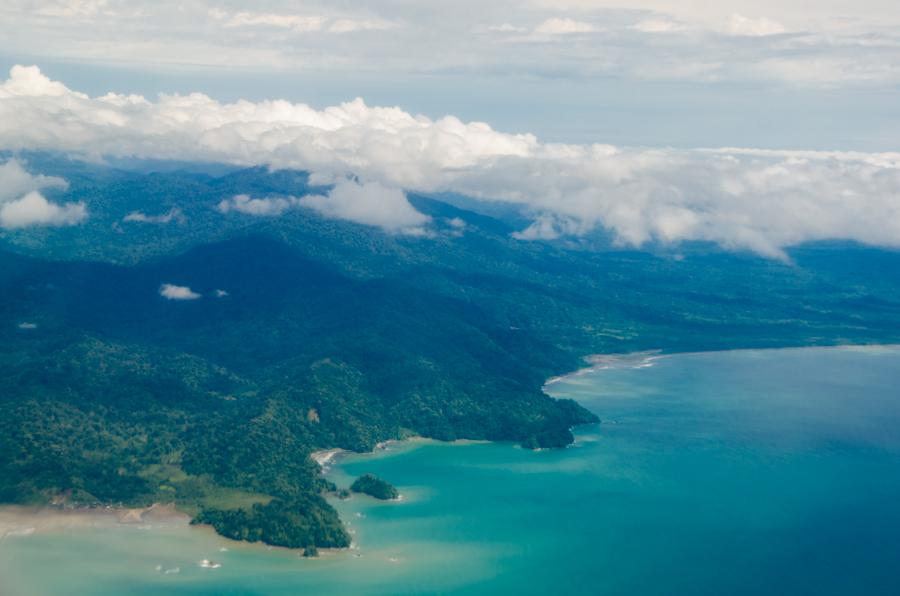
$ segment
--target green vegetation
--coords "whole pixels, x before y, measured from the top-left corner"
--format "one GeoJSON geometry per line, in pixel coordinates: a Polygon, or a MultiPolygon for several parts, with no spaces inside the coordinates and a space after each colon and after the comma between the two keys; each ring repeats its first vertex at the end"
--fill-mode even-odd
{"type": "Polygon", "coordinates": [[[173,502],[227,536],[295,547],[340,546],[347,538],[334,511],[320,495],[335,490],[308,456],[314,450],[336,447],[365,452],[381,441],[415,434],[443,440],[485,439],[517,442],[529,448],[560,447],[572,442],[570,427],[597,419],[574,402],[552,400],[540,390],[546,378],[583,366],[583,355],[657,349],[670,351],[900,341],[900,253],[826,244],[794,250],[789,264],[687,246],[677,257],[661,248],[657,254],[615,250],[598,238],[576,245],[523,242],[511,238],[512,224],[425,197],[410,197],[418,209],[431,216],[435,237],[416,238],[326,219],[300,208],[275,219],[217,212],[216,203],[237,193],[299,195],[309,191],[305,174],[251,169],[216,177],[194,172],[133,173],[45,156],[29,156],[37,171],[69,180],[68,199],[86,201],[91,216],[83,226],[0,232],[0,502],[42,503],[63,499],[72,504],[173,502]],[[156,214],[177,206],[185,221],[153,225],[121,221],[133,209],[156,214]],[[161,283],[187,285],[204,297],[191,301],[168,301],[157,295],[161,283]],[[452,217],[466,221],[463,233],[447,223],[452,217]]]}
{"type": "Polygon", "coordinates": [[[191,523],[210,524],[222,535],[232,539],[253,542],[261,541],[267,544],[292,548],[302,548],[315,552],[315,546],[341,548],[349,546],[350,539],[333,509],[319,496],[315,496],[288,501],[274,500],[265,505],[256,504],[248,509],[243,508],[226,510],[204,509],[191,523]]]}
{"type": "Polygon", "coordinates": [[[392,485],[384,480],[379,478],[372,474],[366,474],[357,478],[353,483],[350,488],[352,492],[365,494],[381,500],[393,500],[399,498],[399,491],[392,485]]]}

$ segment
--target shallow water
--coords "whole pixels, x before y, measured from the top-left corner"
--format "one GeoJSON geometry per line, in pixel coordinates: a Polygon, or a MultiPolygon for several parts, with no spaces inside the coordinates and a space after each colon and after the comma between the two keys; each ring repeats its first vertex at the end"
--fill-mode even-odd
{"type": "Polygon", "coordinates": [[[373,455],[345,457],[329,473],[340,486],[368,471],[397,484],[404,498],[400,503],[381,503],[361,496],[336,504],[352,531],[359,550],[305,561],[294,552],[229,542],[208,531],[175,522],[62,529],[0,539],[0,594],[245,594],[462,592],[476,594],[533,593],[606,594],[900,594],[900,348],[846,348],[723,352],[603,362],[603,368],[566,378],[547,387],[550,394],[576,398],[603,418],[605,423],[578,430],[578,443],[567,450],[532,452],[503,444],[407,443],[373,455]],[[202,569],[197,562],[211,558],[223,564],[220,569],[202,569]]]}

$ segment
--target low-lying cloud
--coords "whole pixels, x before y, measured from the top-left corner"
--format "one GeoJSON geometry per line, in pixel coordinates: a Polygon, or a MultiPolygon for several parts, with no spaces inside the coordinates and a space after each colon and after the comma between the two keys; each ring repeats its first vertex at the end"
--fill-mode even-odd
{"type": "Polygon", "coordinates": [[[408,201],[404,192],[400,189],[388,187],[377,182],[361,183],[349,179],[337,183],[327,196],[313,195],[303,197],[299,200],[302,205],[313,209],[326,217],[346,220],[361,224],[379,227],[390,232],[406,232],[415,234],[421,231],[421,227],[429,222],[431,218],[417,211],[408,201]]]}
{"type": "Polygon", "coordinates": [[[175,207],[163,214],[153,215],[149,215],[139,211],[132,212],[123,217],[123,222],[132,222],[156,224],[167,224],[173,221],[181,222],[182,223],[186,220],[180,208],[175,207]]]}
{"type": "Polygon", "coordinates": [[[310,170],[314,183],[338,183],[328,197],[232,198],[219,205],[220,211],[275,216],[293,208],[308,207],[326,215],[395,231],[419,229],[429,221],[407,202],[401,190],[458,192],[486,200],[517,203],[533,216],[534,223],[517,234],[522,239],[552,238],[606,229],[621,245],[638,246],[651,242],[709,241],[731,249],[751,250],[770,257],[783,258],[785,247],[816,240],[843,239],[874,245],[900,247],[900,153],[878,153],[743,150],[729,148],[706,150],[624,148],[601,144],[583,145],[541,143],[534,135],[501,133],[482,122],[464,122],[451,116],[435,120],[393,108],[369,107],[360,99],[320,110],[286,101],[220,103],[202,94],[160,96],[155,102],[139,96],[110,94],[93,98],[48,79],[35,67],[15,67],[0,89],[0,147],[11,149],[54,149],[76,153],[210,161],[310,170]]]}
{"type": "Polygon", "coordinates": [[[200,299],[202,295],[194,291],[189,287],[165,283],[160,286],[159,291],[159,295],[169,300],[179,301],[200,299]]]}
{"type": "Polygon", "coordinates": [[[87,218],[87,208],[82,202],[59,204],[51,202],[40,191],[49,188],[65,189],[69,185],[61,178],[30,174],[18,160],[10,159],[0,166],[0,228],[9,229],[19,229],[37,225],[50,226],[74,225],[87,218]]]}
{"type": "Polygon", "coordinates": [[[280,216],[288,210],[300,206],[300,200],[295,197],[285,197],[253,198],[245,194],[241,194],[228,199],[223,199],[217,206],[218,211],[224,214],[235,212],[253,216],[270,217],[280,216]]]}
{"type": "Polygon", "coordinates": [[[223,214],[235,212],[247,215],[265,217],[277,217],[292,209],[303,207],[311,209],[328,218],[344,220],[380,228],[388,232],[415,233],[421,232],[421,227],[430,221],[430,217],[420,213],[409,203],[404,192],[398,188],[388,187],[376,182],[362,183],[351,180],[339,180],[326,195],[309,195],[301,197],[277,197],[253,198],[245,194],[222,200],[216,207],[223,214]]]}

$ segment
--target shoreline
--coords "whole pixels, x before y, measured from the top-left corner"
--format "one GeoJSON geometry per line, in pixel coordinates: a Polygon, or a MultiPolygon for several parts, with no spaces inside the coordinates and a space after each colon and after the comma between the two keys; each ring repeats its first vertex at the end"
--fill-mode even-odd
{"type": "MultiPolygon", "coordinates": [[[[189,525],[191,516],[179,510],[174,503],[155,503],[147,507],[131,508],[118,506],[0,505],[0,540],[13,537],[78,528],[131,526],[148,526],[153,523],[173,523],[189,525]]],[[[900,343],[874,344],[811,345],[805,346],[742,348],[718,350],[679,352],[668,352],[653,350],[615,354],[593,354],[583,358],[590,365],[565,374],[549,378],[541,388],[546,392],[548,387],[568,379],[596,371],[619,367],[642,368],[653,366],[657,360],[674,356],[685,356],[726,352],[742,352],[798,350],[900,350],[900,343]]],[[[340,458],[351,456],[368,457],[392,450],[393,446],[406,446],[418,443],[463,444],[492,443],[488,440],[466,439],[443,441],[414,435],[403,439],[391,439],[377,443],[370,452],[355,452],[340,448],[332,448],[310,452],[310,458],[317,463],[323,476],[327,475],[340,458]]],[[[299,550],[232,540],[220,535],[211,526],[201,525],[197,529],[208,530],[226,542],[247,546],[293,551],[299,550]]],[[[327,557],[353,551],[353,546],[347,549],[319,549],[320,553],[327,557]]]]}
{"type": "Polygon", "coordinates": [[[309,457],[318,464],[323,473],[325,470],[330,468],[330,465],[338,455],[346,451],[346,450],[339,448],[333,448],[324,450],[316,451],[310,453],[309,457]]]}
{"type": "MultiPolygon", "coordinates": [[[[830,350],[837,349],[854,350],[877,349],[900,349],[900,343],[849,344],[734,348],[716,350],[699,350],[679,352],[668,352],[663,349],[651,349],[632,352],[589,354],[582,359],[590,365],[566,373],[548,378],[541,387],[542,391],[550,397],[547,388],[563,381],[597,371],[623,367],[632,368],[648,368],[653,366],[656,361],[671,357],[734,352],[774,351],[823,349],[830,350]]],[[[312,452],[310,456],[320,467],[322,476],[327,474],[340,458],[351,456],[372,456],[381,451],[389,450],[392,444],[404,444],[416,442],[433,442],[443,444],[492,443],[486,439],[458,439],[451,441],[442,441],[416,435],[402,439],[391,439],[377,443],[370,452],[357,452],[340,448],[325,449],[312,452]]]]}
{"type": "MultiPolygon", "coordinates": [[[[321,450],[310,453],[310,458],[320,466],[320,473],[324,478],[329,474],[333,466],[337,464],[339,460],[348,457],[366,458],[376,456],[388,451],[392,451],[394,447],[412,447],[416,445],[423,445],[431,443],[445,445],[459,445],[488,444],[494,442],[486,439],[456,439],[452,441],[443,441],[415,435],[402,439],[391,439],[377,443],[371,451],[363,452],[357,452],[340,448],[321,450]]],[[[403,495],[396,501],[403,501],[403,495]]]]}
{"type": "Polygon", "coordinates": [[[543,390],[552,385],[568,379],[596,371],[620,367],[641,368],[652,366],[653,361],[676,354],[677,353],[664,353],[660,350],[648,350],[644,351],[616,354],[591,354],[582,358],[591,365],[560,375],[551,377],[541,386],[543,390]]]}
{"type": "MultiPolygon", "coordinates": [[[[190,525],[191,517],[172,504],[155,503],[150,506],[142,508],[110,507],[75,507],[0,505],[0,541],[27,537],[37,534],[52,534],[71,530],[80,531],[94,529],[120,529],[128,527],[138,530],[150,530],[166,525],[183,527],[187,531],[204,533],[220,543],[218,553],[234,549],[247,549],[302,554],[304,550],[266,544],[262,542],[250,542],[231,539],[220,534],[210,525],[190,525]]],[[[313,560],[338,556],[347,553],[355,552],[352,546],[345,548],[318,548],[318,557],[306,558],[302,560],[313,560]]]]}
{"type": "MultiPolygon", "coordinates": [[[[331,467],[336,464],[339,459],[343,457],[354,456],[364,456],[373,455],[383,451],[390,451],[393,445],[407,444],[421,442],[426,442],[434,440],[429,438],[415,435],[401,439],[390,439],[376,443],[371,451],[363,452],[357,452],[341,448],[333,448],[315,451],[311,452],[309,457],[319,465],[323,475],[330,471],[331,467]]],[[[471,441],[466,439],[449,442],[454,443],[458,441],[471,441]]]]}
{"type": "Polygon", "coordinates": [[[593,354],[582,357],[590,365],[566,373],[548,378],[542,386],[542,390],[546,392],[547,387],[572,378],[600,370],[605,370],[618,367],[639,368],[646,368],[652,366],[655,361],[676,356],[686,356],[732,352],[781,351],[787,351],[821,349],[831,350],[835,349],[854,350],[877,349],[900,349],[900,343],[874,343],[870,344],[848,344],[766,347],[734,348],[715,350],[699,350],[679,352],[667,352],[662,349],[658,349],[606,354],[593,354]]]}
{"type": "Polygon", "coordinates": [[[139,527],[157,523],[175,523],[188,525],[191,517],[178,510],[174,504],[155,503],[149,507],[139,508],[113,507],[72,507],[5,505],[0,506],[0,539],[75,528],[94,527],[113,527],[126,525],[139,527]]]}

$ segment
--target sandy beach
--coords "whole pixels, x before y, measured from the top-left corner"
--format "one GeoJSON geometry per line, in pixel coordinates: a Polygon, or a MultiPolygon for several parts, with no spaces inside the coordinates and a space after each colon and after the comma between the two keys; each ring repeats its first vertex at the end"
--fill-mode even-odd
{"type": "Polygon", "coordinates": [[[585,375],[599,370],[622,367],[631,368],[644,368],[652,366],[655,361],[667,355],[658,350],[651,350],[630,353],[614,354],[595,354],[583,358],[590,365],[568,373],[548,378],[543,385],[544,389],[559,382],[576,377],[585,375]]]}
{"type": "MultiPolygon", "coordinates": [[[[333,448],[324,450],[314,451],[309,456],[322,468],[323,472],[327,472],[328,468],[333,464],[338,456],[344,454],[366,455],[339,448],[333,448]]],[[[393,445],[420,442],[426,442],[431,439],[415,435],[402,439],[391,439],[377,443],[369,454],[381,451],[390,450],[393,445]]]]}
{"type": "Polygon", "coordinates": [[[324,471],[334,459],[339,454],[345,451],[345,450],[338,448],[329,449],[313,452],[309,455],[324,471]]]}
{"type": "Polygon", "coordinates": [[[0,506],[0,539],[10,536],[21,536],[37,533],[87,527],[107,527],[121,524],[178,523],[188,524],[190,516],[176,510],[174,505],[155,504],[145,508],[116,508],[112,507],[84,508],[33,507],[13,506],[0,506]]]}

